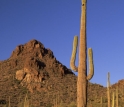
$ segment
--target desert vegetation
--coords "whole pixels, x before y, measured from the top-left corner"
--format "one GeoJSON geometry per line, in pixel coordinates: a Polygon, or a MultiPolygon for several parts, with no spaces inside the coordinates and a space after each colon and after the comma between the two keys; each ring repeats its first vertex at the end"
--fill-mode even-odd
{"type": "MultiPolygon", "coordinates": [[[[108,98],[108,89],[100,85],[96,84],[88,83],[88,92],[92,94],[92,95],[87,94],[89,95],[88,96],[87,107],[108,107],[108,105],[111,105],[111,107],[123,107],[124,103],[124,88],[123,88],[124,86],[122,84],[122,80],[120,83],[112,85],[110,85],[110,91],[109,89],[110,98],[108,98]]],[[[52,94],[54,93],[47,93],[47,96],[51,98],[52,96],[52,102],[48,102],[47,104],[42,103],[39,99],[37,102],[35,102],[37,106],[42,107],[77,107],[77,105],[76,100],[71,102],[68,104],[63,102],[61,98],[61,96],[59,92],[55,92],[57,93],[52,94]]],[[[25,89],[24,90],[23,88],[24,94],[20,94],[20,95],[16,97],[18,97],[18,101],[16,102],[18,102],[17,107],[36,107],[36,106],[32,104],[33,100],[36,96],[34,98],[31,96],[29,91],[25,89]]],[[[3,107],[12,107],[11,103],[13,102],[12,96],[8,96],[10,97],[7,97],[5,102],[3,101],[0,102],[0,106],[3,107]]],[[[37,94],[39,94],[38,91],[37,94]]],[[[124,84],[124,81],[123,82],[124,84]]]]}

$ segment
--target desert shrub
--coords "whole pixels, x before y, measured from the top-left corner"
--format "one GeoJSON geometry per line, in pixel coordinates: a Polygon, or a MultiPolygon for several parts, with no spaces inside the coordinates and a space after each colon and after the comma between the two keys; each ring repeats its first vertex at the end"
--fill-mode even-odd
{"type": "Polygon", "coordinates": [[[20,102],[19,104],[18,102],[18,107],[23,107],[24,106],[24,102],[20,102]]]}
{"type": "Polygon", "coordinates": [[[71,102],[68,106],[69,107],[77,107],[75,102],[71,102]]]}
{"type": "Polygon", "coordinates": [[[48,103],[46,107],[53,107],[51,103],[48,103]]]}
{"type": "Polygon", "coordinates": [[[7,107],[7,105],[3,105],[2,107],[7,107]]]}
{"type": "Polygon", "coordinates": [[[27,92],[23,100],[18,103],[18,107],[29,107],[29,101],[27,93],[29,92],[27,92]]]}
{"type": "Polygon", "coordinates": [[[59,107],[67,107],[66,104],[61,102],[58,106],[59,107]]]}

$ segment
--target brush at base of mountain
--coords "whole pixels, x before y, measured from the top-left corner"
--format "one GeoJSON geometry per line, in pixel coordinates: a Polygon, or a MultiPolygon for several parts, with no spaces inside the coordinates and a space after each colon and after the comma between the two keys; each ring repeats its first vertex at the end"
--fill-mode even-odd
{"type": "Polygon", "coordinates": [[[5,104],[6,104],[6,100],[0,100],[0,105],[5,104]]]}

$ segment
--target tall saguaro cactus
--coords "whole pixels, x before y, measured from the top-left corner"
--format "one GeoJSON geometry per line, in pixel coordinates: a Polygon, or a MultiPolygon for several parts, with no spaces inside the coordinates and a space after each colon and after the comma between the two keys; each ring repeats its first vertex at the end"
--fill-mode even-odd
{"type": "Polygon", "coordinates": [[[76,36],[74,37],[73,46],[72,54],[70,63],[71,69],[78,72],[77,88],[77,107],[86,107],[87,105],[87,81],[91,79],[94,73],[93,59],[92,50],[91,48],[88,49],[89,63],[89,73],[87,76],[87,51],[86,36],[86,5],[87,1],[86,0],[82,0],[82,2],[81,9],[82,9],[81,13],[81,17],[80,32],[80,36],[79,51],[79,65],[77,68],[75,65],[76,54],[78,41],[78,37],[76,36]]]}

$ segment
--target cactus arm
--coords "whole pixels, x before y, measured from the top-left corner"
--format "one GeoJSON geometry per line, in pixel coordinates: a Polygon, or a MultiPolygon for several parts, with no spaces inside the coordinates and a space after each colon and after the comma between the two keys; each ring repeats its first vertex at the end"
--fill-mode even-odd
{"type": "Polygon", "coordinates": [[[73,45],[72,55],[71,58],[70,62],[70,66],[73,71],[78,72],[78,67],[75,66],[76,55],[77,51],[78,40],[78,36],[74,36],[73,45]]]}
{"type": "Polygon", "coordinates": [[[89,48],[88,51],[89,63],[89,74],[87,76],[87,80],[89,80],[93,77],[94,73],[94,69],[93,58],[93,53],[92,48],[89,48]]]}

